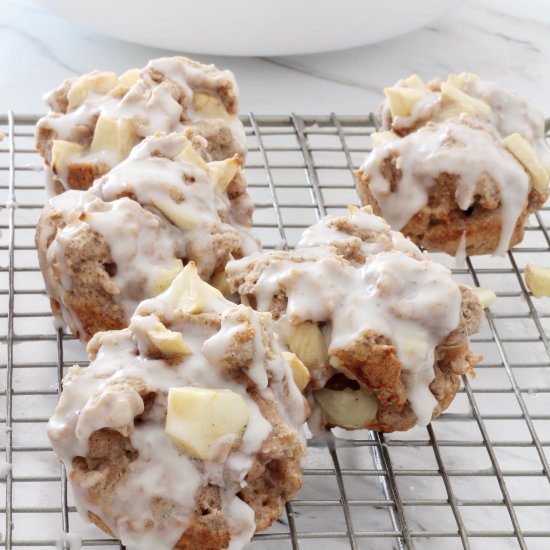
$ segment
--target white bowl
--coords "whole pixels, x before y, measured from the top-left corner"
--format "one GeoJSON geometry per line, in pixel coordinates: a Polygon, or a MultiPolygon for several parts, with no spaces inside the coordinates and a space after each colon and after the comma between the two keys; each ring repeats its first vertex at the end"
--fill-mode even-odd
{"type": "Polygon", "coordinates": [[[257,56],[301,54],[349,48],[382,40],[410,31],[431,22],[461,3],[463,0],[223,0],[137,0],[130,2],[123,0],[96,0],[84,2],[72,0],[38,0],[56,12],[76,22],[113,37],[152,46],[187,52],[223,55],[257,56]]]}

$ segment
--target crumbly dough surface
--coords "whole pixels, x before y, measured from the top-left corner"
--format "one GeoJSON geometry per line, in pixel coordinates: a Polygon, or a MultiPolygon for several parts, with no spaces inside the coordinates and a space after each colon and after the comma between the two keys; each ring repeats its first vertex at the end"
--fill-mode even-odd
{"type": "Polygon", "coordinates": [[[238,291],[245,301],[261,310],[269,310],[277,321],[281,341],[288,344],[297,325],[308,321],[316,324],[323,334],[326,350],[326,361],[315,368],[307,390],[311,404],[316,405],[311,395],[321,388],[340,390],[364,388],[375,395],[378,401],[378,411],[373,421],[362,427],[387,432],[407,430],[419,422],[418,414],[426,415],[421,424],[437,417],[449,406],[460,385],[460,376],[469,373],[480,358],[471,352],[468,337],[479,330],[482,313],[481,305],[467,286],[455,284],[447,270],[435,264],[399,233],[390,230],[389,226],[367,207],[360,210],[352,209],[349,216],[328,216],[306,231],[294,251],[276,251],[229,263],[227,269],[230,287],[238,291]],[[423,360],[424,348],[411,364],[405,364],[403,348],[429,342],[426,353],[430,357],[417,372],[413,372],[423,360]],[[413,388],[424,386],[427,393],[419,400],[416,414],[411,405],[413,388]],[[433,409],[421,412],[425,403],[432,399],[433,409]],[[412,343],[399,337],[407,332],[411,335],[412,343]]]}

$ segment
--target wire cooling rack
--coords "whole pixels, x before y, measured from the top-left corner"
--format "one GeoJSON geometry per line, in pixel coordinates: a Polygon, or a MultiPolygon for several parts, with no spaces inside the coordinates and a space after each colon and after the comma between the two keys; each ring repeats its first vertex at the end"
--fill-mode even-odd
{"type": "MultiPolygon", "coordinates": [[[[257,535],[251,546],[252,550],[299,549],[303,550],[508,549],[548,550],[550,546],[550,349],[550,299],[533,299],[523,283],[523,270],[527,260],[550,266],[549,207],[532,216],[523,243],[504,257],[474,257],[453,271],[459,281],[495,289],[498,299],[487,314],[482,331],[473,340],[473,349],[485,355],[475,380],[465,380],[449,411],[426,428],[386,436],[364,431],[336,431],[331,436],[311,442],[302,491],[268,532],[257,535]]],[[[37,117],[10,115],[0,117],[0,131],[7,137],[0,144],[0,213],[0,378],[0,448],[7,464],[0,464],[2,476],[0,513],[5,523],[2,546],[6,548],[53,547],[79,549],[80,537],[62,533],[79,533],[83,546],[110,550],[121,546],[78,518],[63,472],[48,443],[44,427],[56,403],[59,384],[66,367],[87,361],[78,341],[54,328],[33,242],[35,226],[45,199],[41,161],[34,149],[33,127],[37,117]]],[[[248,137],[247,178],[256,205],[255,226],[266,248],[293,247],[303,229],[327,213],[339,213],[358,201],[350,169],[358,166],[370,148],[372,117],[251,116],[243,118],[248,137]]],[[[453,269],[454,259],[434,253],[435,258],[453,269]]]]}

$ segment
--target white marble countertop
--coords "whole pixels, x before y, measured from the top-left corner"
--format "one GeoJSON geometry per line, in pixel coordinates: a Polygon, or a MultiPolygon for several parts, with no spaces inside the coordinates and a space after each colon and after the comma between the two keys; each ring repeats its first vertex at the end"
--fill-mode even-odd
{"type": "MultiPolygon", "coordinates": [[[[200,61],[211,62],[235,72],[240,86],[242,110],[265,114],[286,114],[292,112],[303,114],[360,114],[377,106],[382,87],[414,71],[427,78],[467,69],[516,90],[539,105],[550,116],[550,6],[547,0],[526,0],[520,3],[512,0],[477,0],[468,2],[432,25],[395,39],[368,46],[331,53],[280,58],[238,58],[192,55],[200,61]]],[[[134,66],[143,66],[148,60],[171,52],[127,43],[105,37],[66,21],[29,0],[0,0],[0,109],[26,113],[42,113],[41,95],[69,76],[97,68],[118,71],[134,66]]]]}

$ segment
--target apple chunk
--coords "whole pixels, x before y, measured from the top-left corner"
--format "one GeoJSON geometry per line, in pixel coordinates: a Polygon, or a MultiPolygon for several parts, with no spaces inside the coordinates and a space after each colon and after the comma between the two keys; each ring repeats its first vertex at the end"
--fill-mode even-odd
{"type": "Polygon", "coordinates": [[[202,460],[209,460],[220,461],[225,459],[231,448],[240,442],[248,424],[250,411],[247,404],[242,396],[230,390],[189,387],[169,388],[165,431],[172,441],[181,451],[190,456],[202,460]]]}
{"type": "Polygon", "coordinates": [[[210,95],[202,92],[195,92],[192,101],[193,108],[204,117],[222,118],[226,118],[229,116],[227,111],[221,100],[216,97],[210,95]]]}
{"type": "Polygon", "coordinates": [[[157,297],[161,300],[169,304],[176,309],[190,315],[199,314],[210,308],[217,311],[216,304],[220,304],[223,309],[227,309],[227,302],[220,291],[202,280],[199,275],[194,262],[189,262],[185,268],[176,276],[169,288],[157,297]]]}
{"type": "Polygon", "coordinates": [[[534,296],[538,298],[541,297],[550,297],[550,268],[541,267],[530,263],[528,263],[525,268],[525,281],[528,287],[534,296]]]}
{"type": "Polygon", "coordinates": [[[234,156],[234,157],[220,161],[214,161],[207,164],[207,169],[214,182],[222,192],[225,192],[228,186],[241,168],[242,162],[238,156],[234,156]]]}
{"type": "Polygon", "coordinates": [[[419,75],[415,74],[412,74],[411,76],[404,80],[404,82],[408,88],[414,88],[426,91],[430,91],[426,85],[422,80],[419,75]]]}
{"type": "Polygon", "coordinates": [[[303,363],[294,353],[288,352],[282,352],[285,359],[290,366],[292,371],[294,380],[299,390],[302,391],[306,388],[311,378],[309,371],[303,363]]]}
{"type": "Polygon", "coordinates": [[[310,371],[323,366],[328,360],[328,353],[323,334],[317,324],[307,321],[297,325],[289,326],[288,343],[291,350],[310,371]]]}
{"type": "Polygon", "coordinates": [[[450,74],[447,79],[447,83],[461,90],[463,90],[466,82],[470,83],[475,82],[479,80],[479,76],[473,73],[464,72],[460,74],[450,74]]]}
{"type": "Polygon", "coordinates": [[[72,159],[80,155],[84,152],[84,147],[79,144],[62,140],[53,140],[52,151],[52,158],[51,162],[52,168],[55,173],[63,172],[71,163],[72,159]]]}
{"type": "Polygon", "coordinates": [[[88,93],[89,87],[89,82],[86,78],[81,78],[72,84],[67,94],[67,112],[71,111],[82,103],[86,97],[88,93]]]}
{"type": "Polygon", "coordinates": [[[415,104],[427,94],[426,90],[414,88],[394,87],[384,89],[384,93],[388,100],[390,109],[392,116],[408,116],[410,115],[415,104]]]}
{"type": "Polygon", "coordinates": [[[488,308],[491,305],[498,299],[494,291],[488,288],[480,287],[472,287],[472,292],[478,299],[484,309],[488,308]]]}
{"type": "Polygon", "coordinates": [[[138,315],[134,315],[131,320],[130,327],[133,331],[138,341],[138,347],[140,347],[140,342],[143,342],[148,354],[153,353],[159,354],[166,359],[181,358],[192,354],[191,350],[185,342],[181,333],[176,331],[172,331],[167,328],[154,316],[149,316],[143,317],[138,315]]]}
{"type": "Polygon", "coordinates": [[[374,132],[370,135],[372,143],[373,148],[382,146],[388,143],[399,140],[399,136],[392,131],[383,131],[379,132],[374,132]]]}
{"type": "Polygon", "coordinates": [[[98,118],[90,148],[94,152],[105,150],[115,152],[120,160],[126,158],[137,141],[131,120],[127,119],[113,119],[102,115],[98,118]]]}
{"type": "Polygon", "coordinates": [[[354,390],[350,388],[346,388],[342,390],[333,390],[325,388],[314,392],[315,399],[321,408],[324,421],[330,424],[350,429],[355,429],[364,427],[373,422],[376,417],[378,406],[378,401],[375,395],[362,389],[354,390]]]}
{"type": "Polygon", "coordinates": [[[441,98],[445,101],[454,104],[454,103],[468,105],[475,110],[475,112],[484,117],[489,117],[491,114],[491,107],[486,103],[467,94],[450,83],[441,83],[441,98]]]}
{"type": "Polygon", "coordinates": [[[154,297],[163,292],[169,287],[175,278],[184,268],[183,263],[181,259],[173,259],[169,268],[152,268],[153,275],[151,277],[152,282],[150,283],[148,295],[154,297]]]}
{"type": "Polygon", "coordinates": [[[140,73],[139,69],[130,69],[125,72],[118,77],[118,83],[124,86],[131,87],[140,77],[140,73]]]}
{"type": "Polygon", "coordinates": [[[541,194],[545,192],[550,178],[550,176],[540,161],[534,149],[526,139],[517,132],[508,136],[504,140],[504,145],[512,155],[516,158],[529,174],[532,180],[534,188],[541,194]]]}

